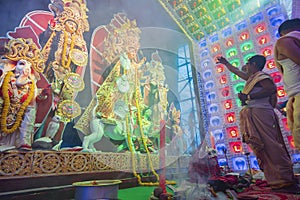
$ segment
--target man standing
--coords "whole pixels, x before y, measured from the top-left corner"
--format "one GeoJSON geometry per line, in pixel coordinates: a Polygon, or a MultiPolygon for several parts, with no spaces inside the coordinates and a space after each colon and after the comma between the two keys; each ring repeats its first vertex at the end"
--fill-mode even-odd
{"type": "Polygon", "coordinates": [[[242,103],[243,107],[240,113],[240,128],[242,135],[243,142],[247,143],[251,148],[256,156],[260,167],[263,171],[268,184],[275,190],[279,192],[294,193],[300,193],[300,189],[296,184],[290,157],[285,145],[279,124],[278,118],[274,110],[276,103],[276,94],[277,88],[272,78],[269,74],[262,72],[266,62],[266,58],[261,55],[255,55],[249,59],[247,63],[242,67],[243,71],[233,66],[223,57],[218,58],[217,62],[225,65],[228,69],[230,71],[246,81],[244,89],[238,96],[242,103]]]}
{"type": "Polygon", "coordinates": [[[274,58],[275,56],[276,65],[278,69],[283,75],[284,88],[289,98],[286,108],[288,124],[293,136],[295,147],[300,150],[300,95],[300,19],[296,17],[295,19],[287,20],[279,26],[278,30],[280,37],[277,41],[275,45],[274,58]]]}

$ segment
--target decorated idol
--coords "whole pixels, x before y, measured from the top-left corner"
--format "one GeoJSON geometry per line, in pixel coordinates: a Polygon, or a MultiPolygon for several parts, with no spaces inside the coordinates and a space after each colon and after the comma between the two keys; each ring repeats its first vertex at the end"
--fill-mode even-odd
{"type": "Polygon", "coordinates": [[[33,41],[30,39],[17,38],[19,39],[11,39],[5,47],[6,52],[3,56],[3,58],[1,65],[1,77],[0,81],[1,85],[0,100],[0,113],[1,119],[0,142],[0,146],[13,147],[21,149],[26,149],[30,150],[33,139],[37,105],[36,101],[40,91],[37,87],[37,82],[40,78],[40,74],[44,68],[44,62],[42,54],[33,41]]]}

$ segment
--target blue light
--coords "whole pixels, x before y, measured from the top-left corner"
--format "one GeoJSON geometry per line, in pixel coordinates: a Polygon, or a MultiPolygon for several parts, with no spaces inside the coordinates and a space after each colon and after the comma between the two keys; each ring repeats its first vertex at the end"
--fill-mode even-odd
{"type": "Polygon", "coordinates": [[[210,92],[207,96],[207,100],[209,101],[217,99],[216,98],[216,93],[214,92],[210,92]]]}
{"type": "Polygon", "coordinates": [[[219,40],[218,35],[219,34],[216,34],[210,37],[211,44],[212,43],[217,42],[219,40]]]}
{"type": "Polygon", "coordinates": [[[270,18],[270,23],[273,27],[277,27],[278,26],[282,23],[283,23],[284,20],[285,22],[285,17],[282,15],[272,18],[270,18]]]}
{"type": "Polygon", "coordinates": [[[203,78],[206,79],[210,78],[212,75],[212,71],[210,70],[206,70],[203,74],[203,78]]]}
{"type": "Polygon", "coordinates": [[[203,57],[208,56],[209,52],[208,53],[208,49],[206,49],[201,52],[201,57],[203,57]]]}
{"type": "Polygon", "coordinates": [[[227,28],[226,29],[222,31],[222,36],[225,38],[231,35],[232,35],[232,31],[231,27],[227,28]]]}
{"type": "Polygon", "coordinates": [[[213,135],[217,142],[219,140],[223,140],[224,139],[224,135],[222,130],[221,129],[217,129],[213,131],[213,135]]]}
{"type": "Polygon", "coordinates": [[[255,15],[251,17],[250,16],[250,20],[251,24],[254,24],[258,22],[263,20],[263,14],[261,13],[259,13],[255,15]]]}
{"type": "Polygon", "coordinates": [[[219,166],[227,166],[227,162],[225,158],[220,158],[222,159],[218,159],[218,162],[219,166]]]}
{"type": "Polygon", "coordinates": [[[247,163],[245,158],[243,157],[236,157],[232,159],[233,165],[234,170],[247,170],[247,163]]]}
{"type": "Polygon", "coordinates": [[[220,117],[215,117],[217,116],[213,117],[210,119],[210,122],[211,126],[216,126],[220,125],[221,121],[220,117]]]}
{"type": "Polygon", "coordinates": [[[209,113],[214,113],[218,112],[219,108],[217,104],[213,104],[209,105],[209,109],[208,107],[209,113]]]}
{"type": "Polygon", "coordinates": [[[209,59],[205,59],[205,60],[201,62],[201,67],[204,68],[208,67],[210,63],[210,60],[209,59]]]}
{"type": "Polygon", "coordinates": [[[300,154],[293,154],[292,157],[293,158],[293,162],[300,162],[300,154]]]}
{"type": "Polygon", "coordinates": [[[209,81],[205,83],[205,89],[208,90],[214,88],[215,85],[213,81],[209,81]]]}
{"type": "Polygon", "coordinates": [[[200,40],[199,45],[201,47],[203,47],[207,46],[207,43],[205,39],[201,41],[200,40]]]}
{"type": "Polygon", "coordinates": [[[267,9],[266,10],[267,14],[270,16],[275,15],[279,13],[280,13],[280,8],[277,7],[277,6],[273,6],[267,9]]]}
{"type": "Polygon", "coordinates": [[[247,24],[245,20],[235,25],[236,29],[239,31],[246,28],[247,26],[247,24]]]}
{"type": "Polygon", "coordinates": [[[261,169],[260,168],[258,164],[257,158],[255,156],[251,156],[250,158],[250,162],[251,168],[257,169],[261,169]]]}
{"type": "Polygon", "coordinates": [[[216,149],[218,153],[218,155],[224,155],[224,151],[227,151],[227,149],[225,145],[226,144],[216,144],[216,149]]]}

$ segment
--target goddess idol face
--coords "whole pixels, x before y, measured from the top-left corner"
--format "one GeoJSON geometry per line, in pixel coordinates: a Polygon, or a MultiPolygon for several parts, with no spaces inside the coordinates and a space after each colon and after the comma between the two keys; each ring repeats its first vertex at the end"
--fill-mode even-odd
{"type": "Polygon", "coordinates": [[[18,61],[16,65],[15,71],[16,75],[25,74],[23,75],[29,76],[31,72],[31,63],[28,61],[24,59],[22,59],[18,61]]]}
{"type": "Polygon", "coordinates": [[[71,20],[66,20],[65,22],[65,26],[66,30],[70,33],[75,33],[77,31],[78,27],[77,23],[75,21],[71,20]]]}

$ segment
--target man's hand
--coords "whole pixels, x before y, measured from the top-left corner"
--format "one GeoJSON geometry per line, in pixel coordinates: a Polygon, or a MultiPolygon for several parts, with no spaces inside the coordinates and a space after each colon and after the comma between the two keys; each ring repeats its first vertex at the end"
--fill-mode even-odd
{"type": "Polygon", "coordinates": [[[247,95],[241,92],[239,94],[238,92],[238,97],[241,101],[242,102],[242,106],[247,105],[246,103],[247,97],[247,95]]]}
{"type": "Polygon", "coordinates": [[[219,57],[217,57],[217,64],[220,64],[218,63],[223,64],[224,64],[224,65],[229,63],[226,58],[225,58],[221,56],[219,57]]]}

